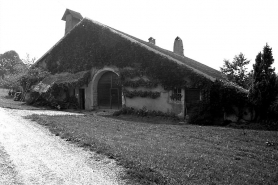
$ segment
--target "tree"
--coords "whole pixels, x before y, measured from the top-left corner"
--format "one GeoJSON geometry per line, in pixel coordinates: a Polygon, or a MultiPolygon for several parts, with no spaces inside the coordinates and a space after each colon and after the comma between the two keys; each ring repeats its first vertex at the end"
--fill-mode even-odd
{"type": "Polygon", "coordinates": [[[4,74],[5,76],[6,71],[0,67],[0,80],[3,79],[4,79],[4,74]]]}
{"type": "Polygon", "coordinates": [[[0,77],[4,78],[5,75],[9,74],[13,74],[17,73],[22,70],[26,69],[26,67],[23,63],[19,57],[19,56],[15,51],[11,50],[12,51],[8,51],[3,54],[0,54],[0,77]]]}
{"type": "Polygon", "coordinates": [[[26,58],[21,60],[23,61],[23,62],[27,67],[28,69],[35,63],[36,59],[34,56],[32,59],[28,53],[26,53],[26,58]]]}
{"type": "Polygon", "coordinates": [[[248,83],[249,75],[250,75],[247,71],[246,65],[247,66],[250,62],[250,60],[247,60],[244,55],[245,54],[240,53],[238,56],[236,55],[231,63],[229,60],[224,60],[224,64],[222,68],[220,67],[221,72],[227,75],[228,79],[233,82],[244,88],[248,88],[248,83]]]}
{"type": "Polygon", "coordinates": [[[253,66],[253,74],[252,83],[249,94],[249,99],[254,105],[256,110],[256,114],[257,120],[262,119],[266,119],[267,117],[270,106],[275,100],[275,98],[277,95],[277,87],[275,70],[276,69],[271,67],[274,61],[272,54],[272,48],[270,48],[267,43],[266,45],[263,49],[263,53],[259,52],[257,56],[256,55],[255,63],[253,66]]]}
{"type": "MultiPolygon", "coordinates": [[[[270,106],[270,111],[272,118],[277,119],[278,119],[278,92],[275,99],[270,106]]],[[[275,88],[278,88],[278,74],[276,74],[276,85],[277,87],[275,88]]]]}

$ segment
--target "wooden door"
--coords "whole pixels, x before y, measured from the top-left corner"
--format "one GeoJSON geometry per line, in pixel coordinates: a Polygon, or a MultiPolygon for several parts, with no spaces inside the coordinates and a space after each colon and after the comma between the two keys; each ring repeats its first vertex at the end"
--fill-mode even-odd
{"type": "Polygon", "coordinates": [[[200,89],[186,88],[185,90],[185,94],[184,103],[186,106],[185,112],[184,115],[188,115],[192,114],[192,112],[194,109],[194,104],[200,101],[200,89]]]}
{"type": "Polygon", "coordinates": [[[111,72],[107,72],[103,74],[98,83],[98,87],[97,91],[98,95],[98,104],[99,108],[104,108],[117,109],[121,108],[122,101],[121,100],[121,96],[122,92],[121,91],[121,87],[118,82],[119,78],[115,73],[111,72]]]}

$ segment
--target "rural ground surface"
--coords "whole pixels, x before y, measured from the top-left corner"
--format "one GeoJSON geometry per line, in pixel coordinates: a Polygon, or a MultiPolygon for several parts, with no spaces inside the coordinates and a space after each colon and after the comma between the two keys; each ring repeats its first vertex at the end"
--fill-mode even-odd
{"type": "Polygon", "coordinates": [[[27,185],[38,184],[64,184],[68,185],[73,184],[94,184],[98,185],[103,184],[124,184],[124,182],[119,179],[122,169],[116,165],[112,159],[102,157],[100,161],[98,155],[89,151],[86,151],[81,148],[68,143],[52,134],[45,128],[29,120],[23,119],[23,116],[34,114],[71,114],[56,111],[38,110],[21,110],[0,108],[0,184],[3,185],[23,184],[27,185]]]}
{"type": "Polygon", "coordinates": [[[69,112],[51,110],[46,107],[27,106],[24,102],[18,102],[7,96],[7,91],[0,89],[0,185],[13,184],[106,184],[177,185],[183,184],[196,185],[245,185],[278,184],[278,132],[258,127],[254,130],[254,124],[241,125],[224,127],[193,125],[182,122],[178,122],[159,117],[152,118],[129,115],[112,116],[107,111],[89,111],[73,110],[69,112]]]}

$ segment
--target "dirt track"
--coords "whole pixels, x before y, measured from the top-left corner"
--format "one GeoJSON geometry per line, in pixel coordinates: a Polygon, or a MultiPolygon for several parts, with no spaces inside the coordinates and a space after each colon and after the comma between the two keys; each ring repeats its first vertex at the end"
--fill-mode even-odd
{"type": "Polygon", "coordinates": [[[120,173],[122,173],[122,169],[114,163],[116,162],[101,156],[102,160],[94,160],[100,156],[92,152],[87,151],[66,142],[58,137],[54,136],[45,128],[29,120],[23,119],[23,116],[34,114],[70,114],[65,112],[55,111],[23,110],[5,109],[0,107],[0,184],[24,184],[28,185],[37,184],[70,185],[77,184],[94,184],[98,185],[105,184],[125,184],[119,178],[120,173]]]}

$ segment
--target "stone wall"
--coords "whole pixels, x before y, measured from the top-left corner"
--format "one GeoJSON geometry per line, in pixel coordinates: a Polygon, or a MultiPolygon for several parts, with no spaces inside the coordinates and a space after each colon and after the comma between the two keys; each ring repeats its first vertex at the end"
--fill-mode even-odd
{"type": "Polygon", "coordinates": [[[125,105],[128,107],[132,107],[138,109],[146,108],[148,110],[153,110],[171,113],[175,113],[175,114],[180,116],[184,116],[184,90],[182,90],[182,97],[181,101],[175,101],[171,100],[170,95],[171,97],[171,91],[165,90],[164,89],[160,84],[158,87],[150,89],[142,87],[140,87],[135,89],[128,87],[129,88],[125,88],[130,91],[135,90],[149,91],[153,91],[160,92],[160,97],[154,99],[147,97],[142,98],[142,97],[125,98],[125,105]]]}
{"type": "MultiPolygon", "coordinates": [[[[122,104],[128,107],[132,107],[137,109],[141,109],[144,107],[149,110],[153,110],[171,113],[171,112],[182,117],[184,114],[184,99],[185,93],[183,88],[182,91],[182,96],[181,101],[175,101],[171,100],[170,95],[171,97],[172,92],[168,90],[164,90],[164,89],[160,84],[155,88],[151,88],[139,87],[137,88],[125,87],[126,90],[133,91],[133,90],[152,91],[160,92],[160,97],[154,99],[147,97],[144,98],[140,97],[127,98],[122,95],[122,104]]],[[[99,70],[92,69],[91,73],[92,78],[89,83],[89,84],[81,87],[85,89],[85,109],[90,110],[98,108],[97,99],[97,90],[98,82],[102,75],[107,72],[111,71],[118,74],[118,69],[114,67],[105,67],[99,70]]],[[[76,89],[76,96],[78,99],[78,89],[76,89]]],[[[131,80],[137,80],[140,78],[135,78],[131,80]]],[[[145,80],[148,79],[144,76],[145,80]]]]}

